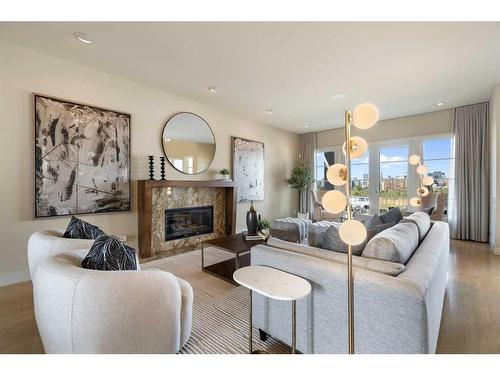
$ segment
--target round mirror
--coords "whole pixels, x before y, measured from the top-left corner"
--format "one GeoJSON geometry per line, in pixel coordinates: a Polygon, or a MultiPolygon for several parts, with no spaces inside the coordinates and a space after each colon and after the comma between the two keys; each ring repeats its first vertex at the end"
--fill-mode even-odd
{"type": "Polygon", "coordinates": [[[164,153],[171,165],[180,172],[187,174],[196,174],[205,171],[210,165],[214,157],[216,148],[214,135],[210,127],[206,121],[196,114],[186,112],[182,112],[171,117],[164,126],[162,137],[162,141],[164,153]]]}

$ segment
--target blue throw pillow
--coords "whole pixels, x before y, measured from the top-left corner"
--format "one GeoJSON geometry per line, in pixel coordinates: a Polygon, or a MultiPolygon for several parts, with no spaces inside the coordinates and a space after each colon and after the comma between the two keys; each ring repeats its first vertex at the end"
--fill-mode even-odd
{"type": "Polygon", "coordinates": [[[115,236],[102,235],[95,240],[89,252],[82,262],[82,267],[87,269],[102,270],[110,270],[114,271],[121,270],[137,270],[137,264],[134,249],[125,245],[115,236]]]}
{"type": "Polygon", "coordinates": [[[73,216],[72,217],[67,227],[65,232],[63,235],[64,238],[81,239],[96,239],[100,236],[106,234],[100,228],[73,216]]]}

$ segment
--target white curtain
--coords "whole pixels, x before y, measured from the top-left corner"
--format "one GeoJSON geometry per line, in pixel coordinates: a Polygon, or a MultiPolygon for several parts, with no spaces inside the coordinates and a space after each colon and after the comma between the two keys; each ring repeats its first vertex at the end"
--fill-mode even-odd
{"type": "MultiPolygon", "coordinates": [[[[315,162],[315,157],[317,145],[317,137],[316,133],[309,133],[300,135],[300,162],[305,165],[309,166],[314,174],[315,162]]],[[[314,211],[314,208],[311,191],[314,185],[314,181],[312,185],[303,192],[304,196],[306,212],[308,212],[311,219],[314,211]]]]}
{"type": "Polygon", "coordinates": [[[489,124],[488,103],[481,103],[457,108],[454,109],[453,122],[453,131],[455,138],[455,176],[454,197],[449,218],[451,229],[451,237],[456,239],[489,242],[489,211],[490,189],[490,163],[489,140],[489,124]]]}

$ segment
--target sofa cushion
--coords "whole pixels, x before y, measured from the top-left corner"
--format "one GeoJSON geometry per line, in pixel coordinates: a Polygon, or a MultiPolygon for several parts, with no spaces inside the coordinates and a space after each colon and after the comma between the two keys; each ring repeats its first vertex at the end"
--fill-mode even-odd
{"type": "Polygon", "coordinates": [[[72,216],[70,221],[63,235],[64,238],[79,239],[96,239],[100,236],[106,234],[100,228],[73,216],[72,216]]]}
{"type": "Polygon", "coordinates": [[[420,211],[421,212],[416,212],[403,219],[401,222],[412,222],[416,224],[418,229],[419,235],[419,240],[420,242],[424,239],[427,234],[429,230],[431,225],[430,221],[430,217],[427,213],[420,211]]]}
{"type": "MultiPolygon", "coordinates": [[[[270,238],[267,243],[267,246],[302,254],[326,260],[344,264],[347,264],[347,254],[337,252],[310,246],[289,242],[274,238],[270,238]]],[[[401,264],[374,259],[359,257],[361,256],[353,256],[353,266],[392,276],[396,276],[405,270],[405,266],[401,264]]]]}
{"type": "Polygon", "coordinates": [[[137,265],[135,251],[133,248],[125,245],[115,236],[102,235],[97,238],[91,248],[87,255],[81,263],[83,268],[98,270],[109,270],[113,271],[122,270],[137,270],[137,265]]]}
{"type": "Polygon", "coordinates": [[[400,208],[396,207],[389,210],[389,211],[385,212],[380,215],[380,220],[384,223],[399,223],[399,221],[403,219],[403,216],[401,212],[400,208]]]}
{"type": "Polygon", "coordinates": [[[414,222],[402,222],[404,223],[399,223],[373,237],[367,244],[363,250],[362,257],[372,258],[382,260],[405,264],[406,264],[418,246],[419,242],[419,234],[417,226],[414,222]]]}

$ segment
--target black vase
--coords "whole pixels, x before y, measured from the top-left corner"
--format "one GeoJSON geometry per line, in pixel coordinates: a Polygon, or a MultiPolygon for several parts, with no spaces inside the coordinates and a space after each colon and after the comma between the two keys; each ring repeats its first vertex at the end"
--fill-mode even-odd
{"type": "Polygon", "coordinates": [[[248,235],[256,235],[257,233],[258,215],[256,210],[255,209],[252,200],[250,208],[246,215],[246,217],[247,231],[248,235]]]}

